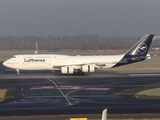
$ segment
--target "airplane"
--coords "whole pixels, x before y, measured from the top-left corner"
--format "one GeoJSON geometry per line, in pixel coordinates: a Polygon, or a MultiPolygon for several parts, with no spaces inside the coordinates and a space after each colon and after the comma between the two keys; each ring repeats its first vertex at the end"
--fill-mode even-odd
{"type": "Polygon", "coordinates": [[[95,72],[96,69],[103,69],[112,68],[116,67],[133,63],[142,61],[148,58],[150,58],[150,54],[147,54],[153,38],[155,36],[152,34],[146,34],[142,39],[137,42],[134,46],[129,49],[126,53],[118,55],[109,55],[89,56],[79,56],[81,55],[73,56],[68,55],[50,54],[29,54],[15,55],[11,58],[3,62],[3,65],[9,68],[15,69],[16,70],[18,75],[20,74],[20,70],[48,70],[61,71],[62,74],[84,74],[88,72],[95,72]]]}

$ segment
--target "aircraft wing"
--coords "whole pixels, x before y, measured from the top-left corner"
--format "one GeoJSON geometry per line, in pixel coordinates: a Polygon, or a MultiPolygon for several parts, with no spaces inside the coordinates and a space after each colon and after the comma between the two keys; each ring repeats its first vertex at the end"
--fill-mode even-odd
{"type": "Polygon", "coordinates": [[[81,66],[87,65],[91,65],[95,67],[96,68],[102,67],[110,65],[113,65],[117,63],[115,62],[91,62],[93,63],[79,64],[75,64],[61,65],[56,65],[52,66],[55,68],[68,67],[73,67],[75,69],[79,69],[83,67],[81,66]]]}

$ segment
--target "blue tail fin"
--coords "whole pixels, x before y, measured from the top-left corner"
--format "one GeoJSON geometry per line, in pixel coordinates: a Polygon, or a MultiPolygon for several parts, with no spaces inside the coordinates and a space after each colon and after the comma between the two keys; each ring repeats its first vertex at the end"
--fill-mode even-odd
{"type": "Polygon", "coordinates": [[[155,35],[150,35],[148,34],[146,35],[140,40],[132,47],[125,53],[123,58],[116,64],[112,67],[116,67],[119,66],[133,63],[145,60],[148,56],[147,55],[149,49],[153,38],[154,36],[155,35]]]}
{"type": "Polygon", "coordinates": [[[146,35],[139,41],[131,48],[124,54],[127,55],[147,55],[147,53],[150,47],[152,40],[154,36],[155,35],[150,35],[148,34],[146,35]]]}

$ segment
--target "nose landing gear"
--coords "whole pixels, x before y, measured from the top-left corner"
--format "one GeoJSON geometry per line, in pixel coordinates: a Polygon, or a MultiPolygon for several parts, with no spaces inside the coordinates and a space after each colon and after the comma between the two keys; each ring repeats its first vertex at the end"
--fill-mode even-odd
{"type": "Polygon", "coordinates": [[[20,75],[20,71],[17,69],[16,71],[17,75],[20,75]]]}

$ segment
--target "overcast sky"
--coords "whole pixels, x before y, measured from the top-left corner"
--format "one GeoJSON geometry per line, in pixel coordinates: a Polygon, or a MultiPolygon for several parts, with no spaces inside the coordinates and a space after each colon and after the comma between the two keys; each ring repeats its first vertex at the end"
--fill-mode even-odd
{"type": "Polygon", "coordinates": [[[114,36],[141,37],[147,33],[152,33],[160,36],[160,0],[0,0],[0,37],[9,36],[28,36],[32,35],[37,36],[46,36],[50,35],[55,36],[75,35],[94,34],[102,36],[100,37],[107,36],[111,37],[114,36]]]}

